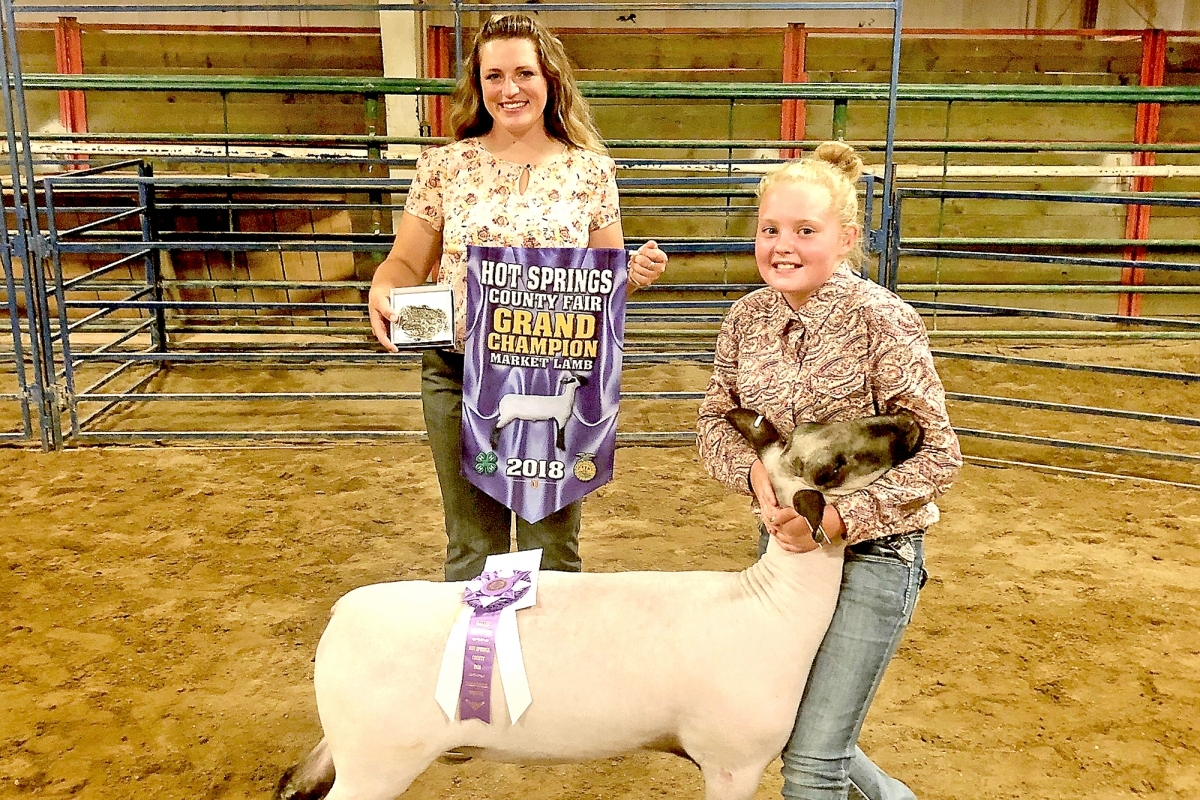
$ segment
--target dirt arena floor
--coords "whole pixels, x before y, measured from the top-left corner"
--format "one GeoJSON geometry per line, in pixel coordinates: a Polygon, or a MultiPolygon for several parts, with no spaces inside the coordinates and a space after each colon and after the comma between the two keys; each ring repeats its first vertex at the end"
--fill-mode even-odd
{"type": "MultiPolygon", "coordinates": [[[[196,445],[84,447],[49,454],[15,447],[0,450],[0,797],[267,798],[283,769],[320,737],[311,685],[313,653],[333,601],[354,586],[398,579],[439,579],[444,544],[436,479],[424,444],[343,442],[313,445],[196,445]]],[[[1134,796],[1194,800],[1200,789],[1200,491],[1162,483],[969,464],[941,505],[944,519],[928,536],[931,581],[922,593],[915,620],[872,709],[862,739],[863,747],[926,800],[1021,798],[1114,800],[1134,796]]],[[[751,564],[756,549],[746,502],[704,475],[693,447],[621,448],[615,481],[586,500],[582,541],[585,570],[738,570],[751,564]]],[[[432,765],[405,797],[511,800],[701,798],[703,785],[694,766],[670,756],[638,754],[585,764],[529,767],[486,764],[432,765]]],[[[1192,415],[1200,405],[1199,385],[939,360],[948,389],[1192,415]]],[[[954,403],[954,424],[1200,454],[1196,428],[954,403]]],[[[206,424],[290,430],[307,422],[300,404],[167,409],[160,402],[100,422],[107,429],[181,429],[206,424]]],[[[1195,464],[1094,456],[963,438],[968,454],[1200,483],[1195,464]]],[[[1194,343],[1130,348],[1079,347],[1074,360],[1200,372],[1194,343]]],[[[683,430],[694,423],[695,403],[629,403],[621,419],[624,430],[683,430]]],[[[703,389],[708,367],[684,365],[628,369],[627,389],[703,389]]],[[[229,378],[240,391],[312,385],[355,387],[351,374],[331,368],[314,378],[268,369],[229,378]]],[[[331,430],[380,408],[345,402],[319,418],[331,430]]],[[[162,382],[171,391],[218,383],[214,375],[176,371],[162,382]]],[[[419,427],[419,411],[398,407],[385,415],[388,428],[419,427]]],[[[778,762],[769,769],[756,798],[778,797],[778,762]]],[[[392,390],[415,389],[412,370],[386,376],[392,390]]],[[[1065,352],[1062,347],[1013,353],[1032,357],[1065,352]]]]}

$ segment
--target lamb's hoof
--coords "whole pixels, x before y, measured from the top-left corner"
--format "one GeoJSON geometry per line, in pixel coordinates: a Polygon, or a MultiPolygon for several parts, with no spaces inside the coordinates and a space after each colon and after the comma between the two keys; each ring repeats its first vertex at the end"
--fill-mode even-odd
{"type": "Polygon", "coordinates": [[[449,764],[460,764],[471,760],[472,756],[458,750],[448,750],[437,758],[440,763],[449,764]]]}
{"type": "Polygon", "coordinates": [[[276,800],[319,800],[327,795],[332,787],[333,780],[320,780],[314,785],[306,787],[297,785],[296,776],[299,764],[288,768],[281,776],[276,788],[275,796],[276,800]]]}

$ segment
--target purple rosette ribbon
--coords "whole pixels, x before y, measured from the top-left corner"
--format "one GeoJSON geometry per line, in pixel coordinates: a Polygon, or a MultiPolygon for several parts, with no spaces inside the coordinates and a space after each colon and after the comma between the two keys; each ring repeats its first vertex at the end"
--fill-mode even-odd
{"type": "Polygon", "coordinates": [[[496,632],[501,612],[525,595],[532,584],[529,571],[500,570],[481,574],[478,578],[468,582],[464,592],[464,602],[473,609],[469,624],[464,652],[462,680],[459,699],[460,720],[477,719],[490,724],[491,682],[496,649],[496,632]]]}

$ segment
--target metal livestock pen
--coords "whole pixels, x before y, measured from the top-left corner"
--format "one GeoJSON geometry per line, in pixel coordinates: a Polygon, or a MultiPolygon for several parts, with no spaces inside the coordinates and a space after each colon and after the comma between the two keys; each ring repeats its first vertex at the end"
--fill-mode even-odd
{"type": "MultiPolygon", "coordinates": [[[[13,380],[0,399],[18,409],[4,438],[56,448],[74,444],[147,440],[408,438],[422,435],[419,425],[393,427],[358,423],[290,428],[242,424],[156,428],[149,404],[171,403],[193,408],[271,403],[330,404],[414,401],[415,391],[305,386],[231,390],[177,378],[187,367],[385,370],[406,358],[380,353],[367,336],[363,269],[389,248],[388,210],[401,205],[413,157],[390,155],[387,148],[444,142],[440,137],[233,133],[163,135],[30,131],[28,92],[167,93],[227,98],[236,93],[353,98],[371,127],[386,95],[442,98],[453,88],[451,79],[23,73],[17,39],[18,15],[31,10],[64,14],[98,7],[22,5],[3,0],[6,116],[12,192],[6,192],[3,252],[12,347],[7,357],[13,380]],[[265,214],[305,221],[287,231],[242,223],[265,214]],[[307,171],[298,177],[235,175],[252,165],[307,171]],[[322,224],[330,214],[351,214],[353,225],[322,224]]],[[[813,11],[874,7],[894,13],[887,83],[828,82],[783,82],[585,81],[581,88],[595,102],[618,99],[728,103],[727,138],[608,139],[619,168],[622,209],[631,243],[654,237],[678,260],[720,258],[721,269],[699,269],[638,295],[629,305],[626,363],[705,363],[722,315],[734,298],[755,287],[752,274],[729,267],[730,257],[752,253],[753,187],[762,171],[815,141],[796,137],[754,140],[732,136],[740,103],[826,103],[832,138],[846,138],[850,106],[887,109],[872,119],[877,136],[849,140],[876,161],[864,181],[871,277],[897,291],[927,316],[941,362],[966,361],[1103,376],[1106,381],[1148,380],[1192,387],[1200,381],[1195,369],[1149,369],[984,351],[981,344],[1195,340],[1200,324],[1195,307],[1198,236],[1149,237],[1148,209],[1194,209],[1200,202],[1196,192],[1146,192],[1153,175],[1196,176],[1200,142],[1160,143],[1141,118],[1155,108],[1188,108],[1200,101],[1200,86],[1180,85],[1084,86],[914,84],[899,82],[902,3],[792,3],[541,4],[538,11],[739,9],[813,11]],[[961,107],[965,104],[1137,108],[1140,128],[1133,142],[897,140],[897,111],[932,103],[961,107]],[[946,182],[978,174],[951,162],[955,155],[1052,154],[1057,157],[1112,152],[1133,154],[1133,164],[1078,174],[1132,176],[1135,192],[1027,191],[946,188],[946,182]],[[943,223],[977,200],[1032,208],[1099,206],[1133,213],[1124,237],[954,235],[943,223]],[[1015,263],[1046,269],[1044,280],[1013,282],[1000,271],[1015,263]],[[945,263],[965,262],[988,280],[941,279],[945,263]],[[1141,296],[1180,300],[1164,314],[1142,315],[1141,296]],[[1154,165],[1154,155],[1182,159],[1177,165],[1154,165]],[[1118,314],[1095,309],[1117,298],[1118,314]],[[1171,254],[1168,260],[1147,259],[1150,250],[1171,254]]],[[[954,402],[1164,424],[1188,431],[1200,424],[1195,416],[988,393],[970,385],[949,395],[954,402]]],[[[1191,465],[1200,464],[1192,451],[1077,440],[1027,431],[961,427],[964,437],[1191,465]]],[[[460,54],[465,15],[508,6],[378,4],[379,10],[453,13],[455,52],[460,54]]],[[[694,402],[700,391],[626,391],[628,402],[694,402]]],[[[626,443],[681,442],[692,437],[685,429],[622,432],[626,443]]],[[[1074,174],[1066,167],[1025,167],[1017,176],[1074,174]]],[[[233,6],[195,5],[192,10],[219,11],[233,6]]],[[[1163,45],[1150,36],[1148,53],[1163,45]]]]}

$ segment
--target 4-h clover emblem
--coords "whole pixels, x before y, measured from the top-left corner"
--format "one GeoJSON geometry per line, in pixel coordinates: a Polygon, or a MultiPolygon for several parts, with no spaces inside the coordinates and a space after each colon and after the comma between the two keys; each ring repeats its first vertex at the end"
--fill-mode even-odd
{"type": "Polygon", "coordinates": [[[490,475],[496,473],[498,466],[498,460],[495,452],[478,452],[475,461],[474,468],[477,473],[483,475],[490,475]]]}

